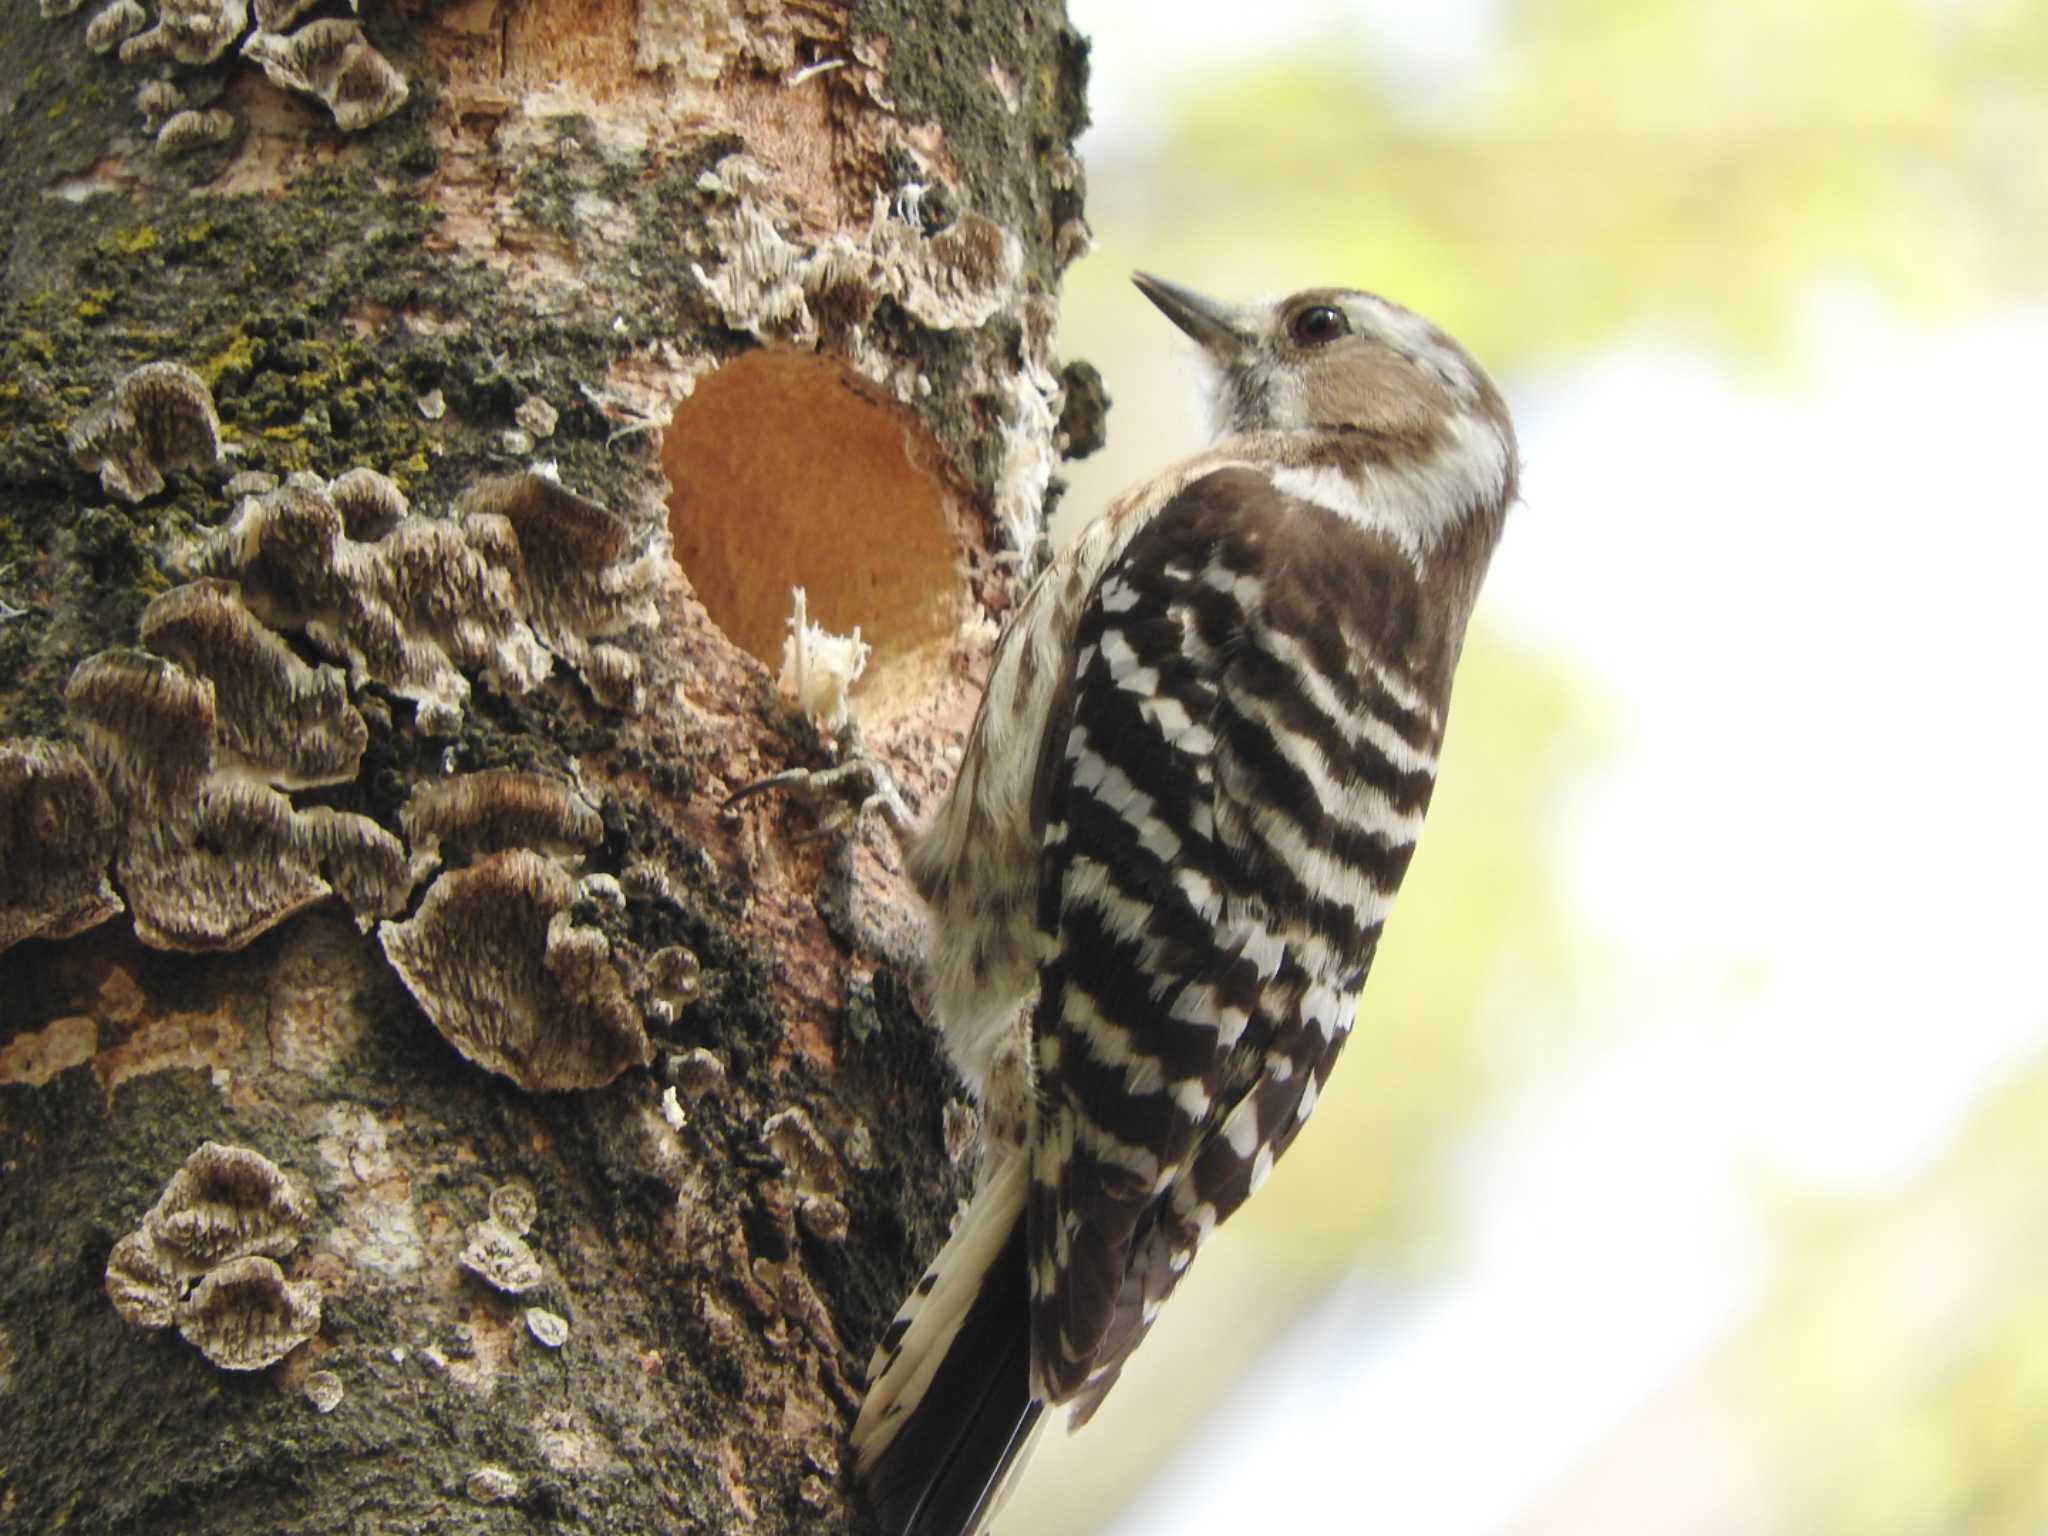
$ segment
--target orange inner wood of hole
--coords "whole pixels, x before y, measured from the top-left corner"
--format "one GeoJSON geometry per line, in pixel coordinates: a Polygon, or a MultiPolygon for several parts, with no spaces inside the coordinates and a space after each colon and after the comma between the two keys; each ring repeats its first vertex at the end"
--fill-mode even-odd
{"type": "Polygon", "coordinates": [[[955,557],[954,510],[939,471],[943,451],[909,411],[831,358],[786,349],[747,353],[697,382],[694,393],[678,407],[664,437],[663,464],[670,482],[669,519],[676,557],[711,617],[732,641],[775,669],[780,665],[793,585],[805,587],[811,622],[843,635],[857,626],[875,651],[868,670],[871,681],[897,660],[946,642],[957,627],[962,580],[955,557]]]}

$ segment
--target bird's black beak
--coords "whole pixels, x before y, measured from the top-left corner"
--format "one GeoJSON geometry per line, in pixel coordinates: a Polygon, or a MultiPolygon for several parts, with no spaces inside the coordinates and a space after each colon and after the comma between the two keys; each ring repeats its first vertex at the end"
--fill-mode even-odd
{"type": "Polygon", "coordinates": [[[1206,350],[1219,358],[1229,358],[1243,348],[1249,339],[1239,327],[1239,313],[1231,307],[1146,273],[1133,273],[1134,285],[1177,326],[1206,350]]]}

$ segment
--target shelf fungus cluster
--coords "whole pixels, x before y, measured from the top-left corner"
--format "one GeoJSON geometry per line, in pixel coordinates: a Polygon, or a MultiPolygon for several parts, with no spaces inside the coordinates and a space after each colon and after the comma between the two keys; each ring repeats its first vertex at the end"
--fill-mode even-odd
{"type": "Polygon", "coordinates": [[[312,1213],[312,1205],[274,1163],[255,1151],[208,1141],[186,1160],[137,1229],[116,1242],[106,1267],[104,1288],[125,1321],[150,1330],[176,1325],[182,1336],[221,1369],[247,1371],[268,1367],[319,1332],[321,1312],[317,1289],[288,1279],[276,1260],[291,1253],[312,1213]]]}
{"type": "Polygon", "coordinates": [[[71,429],[68,443],[80,468],[97,472],[106,493],[132,503],[144,501],[165,489],[165,471],[214,465],[220,454],[219,424],[210,390],[195,372],[175,362],[150,362],[133,369],[118,382],[107,399],[81,416],[71,429]]]}
{"type": "Polygon", "coordinates": [[[153,601],[141,618],[141,637],[148,647],[104,651],[81,664],[66,689],[69,711],[123,824],[114,866],[142,939],[154,947],[198,952],[235,949],[330,893],[338,894],[365,923],[401,909],[418,876],[399,839],[366,816],[327,807],[294,805],[288,791],[349,781],[357,772],[368,733],[335,668],[307,665],[249,612],[233,583],[204,580],[174,589],[153,601]]]}
{"type": "Polygon", "coordinates": [[[650,548],[631,559],[633,532],[623,519],[539,474],[524,472],[488,479],[471,490],[453,519],[412,515],[391,483],[357,469],[329,484],[302,473],[264,494],[247,497],[197,555],[197,570],[241,583],[255,611],[275,628],[303,631],[320,649],[346,663],[352,689],[373,683],[416,705],[420,727],[431,735],[455,730],[470,690],[465,670],[482,673],[507,694],[525,694],[548,677],[558,656],[575,668],[600,704],[625,711],[637,707],[638,667],[634,656],[612,638],[654,622],[651,594],[660,556],[650,548]]]}
{"type": "MultiPolygon", "coordinates": [[[[235,47],[276,86],[320,100],[341,130],[356,133],[398,112],[410,96],[406,76],[365,38],[360,22],[352,18],[321,18],[296,25],[312,0],[257,0],[252,10],[249,0],[153,0],[154,14],[139,0],[110,0],[87,19],[83,41],[96,53],[115,53],[127,66],[199,69],[215,65],[235,47]]],[[[137,101],[160,152],[169,156],[233,137],[234,117],[223,109],[200,111],[161,110],[163,91],[156,92],[156,102],[137,101]]],[[[42,0],[45,18],[69,17],[79,9],[78,0],[42,0]]],[[[175,85],[152,81],[175,94],[175,85]]]]}
{"type": "MultiPolygon", "coordinates": [[[[666,547],[658,528],[640,528],[536,472],[497,476],[476,484],[444,518],[419,514],[384,475],[359,467],[334,478],[235,476],[235,510],[176,559],[187,579],[144,609],[134,644],[93,654],[73,671],[65,698],[77,742],[0,741],[0,832],[18,853],[0,857],[0,949],[30,937],[63,938],[128,909],[145,944],[193,953],[236,949],[316,902],[338,897],[366,931],[381,923],[381,949],[441,1033],[468,1058],[535,1091],[599,1086],[654,1057],[635,996],[651,989],[647,957],[615,954],[605,931],[626,901],[618,880],[580,867],[606,834],[599,809],[567,772],[495,769],[422,780],[395,816],[365,814],[362,796],[333,792],[360,780],[373,737],[447,738],[459,731],[479,677],[503,695],[527,695],[565,665],[600,709],[636,709],[642,684],[631,635],[652,626],[666,547]]],[[[132,372],[74,437],[81,461],[121,495],[148,495],[169,467],[215,460],[219,434],[205,387],[184,368],[164,363],[132,372]]]]}

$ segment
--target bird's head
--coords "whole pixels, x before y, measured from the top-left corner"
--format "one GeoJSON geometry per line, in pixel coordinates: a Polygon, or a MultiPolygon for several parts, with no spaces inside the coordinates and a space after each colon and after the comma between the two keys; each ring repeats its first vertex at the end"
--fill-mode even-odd
{"type": "Polygon", "coordinates": [[[1503,508],[1515,496],[1518,465],[1513,430],[1504,400],[1487,374],[1457,341],[1424,317],[1369,292],[1338,288],[1315,288],[1278,300],[1231,306],[1141,272],[1133,277],[1139,290],[1198,344],[1212,376],[1215,426],[1218,436],[1279,434],[1310,462],[1343,463],[1356,474],[1392,470],[1427,481],[1438,517],[1473,504],[1503,508]]]}
{"type": "Polygon", "coordinates": [[[1457,341],[1420,315],[1369,292],[1336,288],[1311,289],[1279,300],[1237,305],[1225,304],[1141,272],[1133,282],[1175,325],[1197,342],[1216,377],[1216,425],[1219,433],[1277,430],[1362,430],[1403,436],[1460,413],[1506,420],[1506,411],[1490,378],[1457,341]]]}

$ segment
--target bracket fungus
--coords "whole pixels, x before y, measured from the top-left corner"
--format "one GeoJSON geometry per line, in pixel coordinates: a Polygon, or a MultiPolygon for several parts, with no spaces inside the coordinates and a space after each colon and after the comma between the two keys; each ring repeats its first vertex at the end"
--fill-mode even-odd
{"type": "Polygon", "coordinates": [[[393,530],[410,513],[408,502],[396,484],[383,474],[359,465],[344,472],[328,484],[327,493],[341,516],[344,531],[349,538],[361,542],[374,542],[393,530]]]}
{"type": "Polygon", "coordinates": [[[545,1278],[543,1269],[533,1251],[521,1235],[500,1224],[494,1217],[471,1224],[466,1232],[467,1241],[459,1261],[462,1267],[498,1291],[510,1295],[522,1294],[540,1286],[545,1278]]]}
{"type": "Polygon", "coordinates": [[[308,665],[246,608],[234,583],[204,579],[178,587],[152,601],[141,617],[139,631],[144,646],[213,684],[216,704],[216,747],[272,786],[287,789],[342,783],[355,779],[368,738],[365,720],[349,702],[344,679],[338,668],[308,665]]]}
{"type": "Polygon", "coordinates": [[[110,52],[147,25],[147,14],[135,0],[114,0],[96,13],[87,26],[86,41],[88,48],[97,53],[110,52]]]}
{"type": "Polygon", "coordinates": [[[340,1377],[332,1371],[321,1370],[312,1372],[306,1377],[302,1388],[308,1401],[316,1412],[324,1415],[330,1413],[339,1406],[345,1395],[345,1387],[340,1377]]]}
{"type": "MultiPolygon", "coordinates": [[[[138,650],[115,650],[91,657],[75,671],[65,694],[72,715],[124,821],[115,866],[132,907],[138,937],[155,948],[203,952],[236,949],[337,888],[362,918],[382,917],[401,905],[416,880],[396,838],[363,816],[321,808],[302,812],[271,785],[219,766],[223,728],[220,696],[212,680],[191,674],[174,661],[138,650]],[[322,874],[323,865],[336,874],[333,886],[322,874]]],[[[218,620],[232,609],[207,608],[205,598],[162,610],[173,644],[198,644],[204,621],[178,628],[197,613],[218,620]]],[[[250,746],[255,725],[247,713],[266,697],[249,682],[261,671],[245,669],[229,698],[240,720],[231,739],[250,746]]],[[[276,659],[258,642],[232,659],[276,659]]],[[[249,641],[228,618],[229,632],[249,641]]]]}
{"type": "Polygon", "coordinates": [[[110,1253],[104,1276],[104,1289],[117,1312],[131,1325],[152,1329],[164,1327],[174,1321],[182,1290],[182,1275],[174,1261],[151,1241],[146,1230],[136,1230],[119,1239],[110,1253]]]}
{"type": "Polygon", "coordinates": [[[409,517],[372,544],[348,538],[342,513],[317,477],[300,474],[265,495],[244,498],[230,519],[210,537],[194,562],[200,571],[239,580],[253,609],[274,627],[303,630],[320,649],[345,661],[353,688],[375,681],[418,706],[420,726],[431,734],[447,734],[457,728],[470,688],[458,666],[467,665],[492,673],[509,692],[524,693],[546,676],[550,661],[520,616],[511,577],[480,554],[453,524],[409,517]]]}
{"type": "Polygon", "coordinates": [[[845,1187],[844,1173],[830,1145],[806,1111],[799,1107],[790,1107],[772,1114],[763,1124],[762,1139],[795,1180],[799,1192],[835,1194],[845,1187]]]}
{"type": "MultiPolygon", "coordinates": [[[[186,98],[176,85],[169,80],[156,79],[144,82],[136,91],[136,107],[143,117],[146,129],[152,134],[157,133],[169,119],[186,108],[186,98]]],[[[233,480],[228,491],[233,495],[233,480]]]]}
{"type": "Polygon", "coordinates": [[[521,846],[559,857],[573,856],[603,840],[604,828],[597,809],[568,783],[542,774],[504,770],[489,770],[437,780],[422,780],[415,786],[399,818],[414,848],[431,852],[448,842],[479,856],[521,846]]]}
{"type": "Polygon", "coordinates": [[[679,946],[664,946],[649,958],[647,981],[655,997],[674,1011],[695,1002],[703,993],[703,975],[701,960],[691,948],[679,946]]]}
{"type": "Polygon", "coordinates": [[[850,1228],[850,1213],[843,1201],[828,1195],[806,1195],[799,1198],[796,1215],[798,1223],[806,1234],[821,1243],[838,1244],[846,1241],[850,1228]]]}
{"type": "Polygon", "coordinates": [[[134,901],[138,935],[157,948],[198,951],[237,949],[328,894],[331,888],[318,872],[318,862],[289,799],[269,787],[231,778],[210,779],[184,813],[162,824],[153,835],[132,836],[119,864],[134,901]]]}
{"type": "Polygon", "coordinates": [[[519,1181],[494,1187],[489,1198],[490,1219],[514,1234],[523,1237],[531,1231],[538,1215],[538,1201],[530,1185],[519,1181]]]}
{"type": "Polygon", "coordinates": [[[693,1099],[718,1090],[725,1081],[726,1071],[723,1061],[714,1053],[700,1046],[670,1056],[664,1063],[664,1073],[681,1093],[693,1099]]]}
{"type": "Polygon", "coordinates": [[[117,1312],[132,1325],[155,1329],[176,1322],[182,1335],[223,1370],[255,1370],[273,1363],[319,1331],[321,1303],[314,1288],[289,1281],[274,1260],[291,1252],[312,1213],[312,1205],[273,1162],[253,1150],[208,1141],[191,1154],[138,1227],[115,1244],[107,1264],[104,1287],[117,1312]]]}
{"type": "Polygon", "coordinates": [[[217,58],[239,39],[248,27],[248,0],[158,0],[158,25],[123,44],[120,57],[128,64],[166,58],[188,65],[208,64],[217,58]]]}
{"type": "Polygon", "coordinates": [[[196,372],[177,363],[153,362],[136,367],[119,381],[107,400],[87,412],[71,427],[68,444],[81,469],[98,472],[104,491],[132,503],[144,500],[164,490],[164,471],[214,464],[220,453],[219,423],[210,390],[196,372]]]}
{"type": "Polygon", "coordinates": [[[193,794],[212,769],[216,717],[214,688],[172,662],[137,649],[123,648],[100,652],[79,664],[66,686],[66,704],[90,755],[119,799],[137,800],[184,798],[193,794]]]}
{"type": "Polygon", "coordinates": [[[98,924],[124,909],[106,876],[117,847],[118,821],[109,796],[76,748],[54,740],[0,740],[0,952],[27,938],[63,939],[98,924]]]}
{"type": "Polygon", "coordinates": [[[312,21],[288,34],[260,28],[243,43],[242,54],[261,66],[273,85],[313,96],[326,104],[342,131],[358,131],[394,114],[408,99],[409,89],[404,75],[364,39],[360,24],[350,19],[324,18],[312,21]]]}
{"type": "Polygon", "coordinates": [[[165,120],[156,133],[155,142],[158,153],[169,158],[228,141],[234,135],[235,119],[231,113],[223,109],[178,111],[165,120]]]}
{"type": "Polygon", "coordinates": [[[544,439],[553,435],[559,420],[559,412],[545,397],[534,395],[524,399],[515,410],[514,417],[520,427],[534,439],[544,439]]]}
{"type": "Polygon", "coordinates": [[[313,1211],[311,1203],[273,1162],[254,1150],[209,1141],[202,1144],[175,1173],[143,1222],[142,1231],[185,1268],[196,1272],[252,1254],[277,1258],[291,1252],[313,1211]]]}
{"type": "Polygon", "coordinates": [[[437,1030],[465,1057],[532,1092],[597,1087],[652,1061],[653,1049],[599,931],[575,926],[571,913],[578,883],[553,862],[529,849],[514,849],[488,856],[472,866],[444,873],[430,886],[413,919],[382,924],[379,933],[385,954],[437,1030]]]}
{"type": "Polygon", "coordinates": [[[548,648],[576,667],[600,705],[627,712],[639,709],[638,661],[629,651],[605,641],[636,629],[651,628],[657,620],[652,597],[665,552],[651,544],[634,554],[634,532],[625,520],[546,475],[525,471],[479,481],[461,499],[462,522],[471,539],[515,571],[531,625],[548,648]]]}
{"type": "MultiPolygon", "coordinates": [[[[262,31],[278,33],[285,31],[302,15],[316,4],[318,0],[254,0],[253,10],[257,27],[262,31]]],[[[351,0],[350,10],[360,11],[358,0],[351,0]]]]}
{"type": "Polygon", "coordinates": [[[206,1274],[177,1310],[177,1325],[182,1336],[222,1370],[251,1371],[271,1365],[317,1334],[322,1319],[319,1298],[311,1287],[291,1283],[272,1259],[248,1256],[222,1265],[206,1274]]]}
{"type": "MultiPolygon", "coordinates": [[[[415,516],[392,481],[364,468],[328,480],[299,473],[280,486],[251,479],[229,520],[198,543],[186,561],[195,578],[152,601],[140,620],[140,647],[104,651],[78,666],[66,690],[69,709],[116,818],[112,861],[145,944],[195,952],[235,949],[333,892],[365,926],[400,912],[448,837],[474,856],[520,845],[568,858],[604,837],[598,811],[571,786],[533,773],[487,772],[423,788],[403,814],[416,850],[363,814],[292,803],[294,792],[355,780],[370,739],[354,693],[373,683],[415,703],[421,731],[445,735],[458,728],[475,671],[520,694],[546,678],[558,653],[582,668],[600,703],[630,703],[638,684],[635,657],[594,638],[653,623],[659,537],[631,558],[636,536],[623,519],[535,474],[500,477],[480,485],[457,520],[415,516]],[[296,630],[347,668],[306,662],[277,630],[296,630]]],[[[554,987],[595,1012],[597,1055],[559,1086],[606,1080],[648,1049],[600,937],[563,919],[540,925],[542,961],[554,987]]],[[[134,457],[108,459],[124,477],[175,458],[135,413],[182,369],[132,375],[103,416],[123,418],[134,457]]],[[[6,916],[24,934],[42,918],[6,916]]]]}
{"type": "Polygon", "coordinates": [[[195,555],[197,571],[239,581],[253,610],[274,627],[302,630],[318,647],[346,663],[352,688],[372,681],[415,703],[422,730],[445,735],[457,729],[471,687],[462,669],[482,672],[508,693],[523,694],[548,677],[555,654],[582,668],[600,703],[617,708],[631,704],[638,669],[629,652],[592,641],[655,622],[651,595],[660,556],[651,548],[629,561],[634,535],[621,518],[536,474],[496,477],[473,488],[457,521],[410,514],[394,488],[349,473],[330,484],[300,473],[273,491],[246,498],[195,555]]]}
{"type": "Polygon", "coordinates": [[[461,1266],[500,1292],[514,1296],[539,1287],[545,1276],[536,1254],[525,1240],[538,1214],[538,1203],[530,1185],[511,1183],[494,1187],[489,1200],[489,1215],[466,1228],[466,1244],[459,1260],[461,1266]]]}

